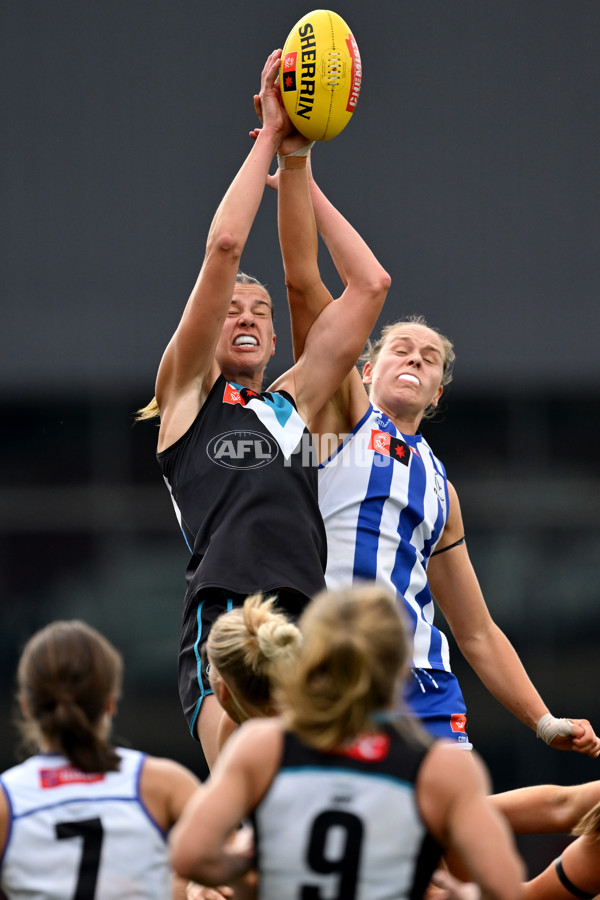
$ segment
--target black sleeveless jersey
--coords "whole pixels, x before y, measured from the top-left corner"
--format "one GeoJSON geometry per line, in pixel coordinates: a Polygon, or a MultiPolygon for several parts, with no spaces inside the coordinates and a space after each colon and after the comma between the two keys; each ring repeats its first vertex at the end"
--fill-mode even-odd
{"type": "Polygon", "coordinates": [[[284,900],[301,897],[333,897],[351,900],[421,900],[433,872],[439,863],[441,848],[429,832],[420,815],[416,794],[417,774],[428,749],[411,742],[389,725],[379,735],[366,735],[344,750],[323,752],[310,748],[289,732],[285,733],[281,764],[263,799],[253,813],[261,897],[265,900],[284,900]]]}
{"type": "Polygon", "coordinates": [[[186,574],[189,595],[208,587],[219,587],[243,594],[287,588],[310,597],[323,588],[326,559],[326,537],[317,497],[317,461],[312,439],[287,392],[257,392],[226,381],[221,374],[188,431],[157,457],[171,496],[182,531],[192,555],[186,574]]]}

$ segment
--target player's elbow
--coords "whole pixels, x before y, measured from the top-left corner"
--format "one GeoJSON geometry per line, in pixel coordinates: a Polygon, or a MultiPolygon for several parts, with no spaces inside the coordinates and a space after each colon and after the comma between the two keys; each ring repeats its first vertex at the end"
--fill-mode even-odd
{"type": "Polygon", "coordinates": [[[214,861],[207,857],[203,850],[196,848],[191,852],[184,848],[176,844],[171,846],[170,860],[172,869],[176,875],[183,879],[190,881],[195,881],[210,886],[218,883],[218,880],[213,880],[211,877],[215,868],[214,861]]]}
{"type": "Polygon", "coordinates": [[[372,308],[381,308],[391,285],[391,277],[383,267],[378,267],[373,270],[362,269],[356,279],[350,277],[348,286],[351,286],[360,292],[363,299],[368,299],[369,306],[372,308]]]}
{"type": "Polygon", "coordinates": [[[232,262],[239,264],[244,246],[244,241],[241,236],[236,233],[235,229],[230,229],[224,228],[209,237],[206,249],[206,256],[207,260],[215,259],[232,262]]]}
{"type": "Polygon", "coordinates": [[[391,277],[387,271],[380,267],[377,271],[373,273],[368,283],[368,289],[373,296],[374,300],[379,301],[382,306],[391,285],[391,277]]]}

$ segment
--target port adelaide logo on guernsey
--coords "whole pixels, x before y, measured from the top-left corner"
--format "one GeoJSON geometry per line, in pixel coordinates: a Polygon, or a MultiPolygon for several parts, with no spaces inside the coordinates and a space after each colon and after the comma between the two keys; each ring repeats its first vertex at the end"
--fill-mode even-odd
{"type": "Polygon", "coordinates": [[[279,447],[276,441],[267,435],[253,431],[242,431],[236,430],[223,433],[212,439],[208,444],[206,448],[207,455],[218,465],[228,468],[254,469],[266,466],[276,458],[279,452],[279,447]]]}

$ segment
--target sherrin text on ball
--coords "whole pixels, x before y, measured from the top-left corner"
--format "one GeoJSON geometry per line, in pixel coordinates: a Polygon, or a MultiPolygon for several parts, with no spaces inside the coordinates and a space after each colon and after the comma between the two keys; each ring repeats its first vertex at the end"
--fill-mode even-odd
{"type": "Polygon", "coordinates": [[[282,99],[289,116],[297,130],[309,140],[329,140],[338,135],[348,124],[356,107],[361,86],[362,68],[357,43],[348,25],[337,13],[329,10],[314,10],[299,20],[290,32],[284,46],[279,78],[282,99]]]}

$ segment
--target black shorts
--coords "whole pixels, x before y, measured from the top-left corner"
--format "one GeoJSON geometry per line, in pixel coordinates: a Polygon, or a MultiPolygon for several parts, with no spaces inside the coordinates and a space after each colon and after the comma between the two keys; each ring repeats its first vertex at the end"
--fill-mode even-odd
{"type": "MultiPolygon", "coordinates": [[[[179,650],[179,670],[178,679],[180,700],[192,737],[197,740],[196,723],[204,697],[212,692],[206,670],[205,644],[213,623],[222,613],[243,605],[247,595],[216,587],[203,589],[185,601],[179,650]]],[[[294,621],[298,618],[308,602],[308,598],[304,594],[286,589],[267,592],[267,596],[277,595],[277,606],[285,611],[294,621]]]]}

